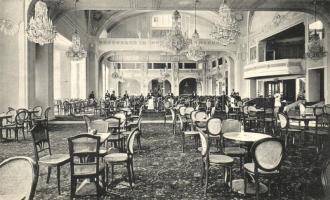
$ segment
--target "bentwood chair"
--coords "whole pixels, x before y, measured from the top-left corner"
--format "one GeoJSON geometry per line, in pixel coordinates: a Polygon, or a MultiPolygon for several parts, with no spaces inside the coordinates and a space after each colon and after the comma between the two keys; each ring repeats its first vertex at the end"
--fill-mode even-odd
{"type": "Polygon", "coordinates": [[[223,167],[224,169],[225,183],[229,183],[230,187],[230,191],[232,191],[232,168],[234,161],[234,159],[228,156],[219,154],[210,154],[209,149],[209,138],[205,133],[201,132],[199,132],[201,144],[202,144],[201,152],[202,158],[201,180],[201,184],[204,185],[204,192],[206,195],[208,184],[209,172],[210,168],[214,166],[219,167],[223,167]],[[229,175],[229,180],[228,178],[229,175]]]}
{"type": "Polygon", "coordinates": [[[0,199],[7,200],[33,200],[35,192],[37,186],[39,169],[37,164],[29,157],[12,157],[3,161],[0,165],[0,199]]]}
{"type": "Polygon", "coordinates": [[[57,172],[57,181],[58,191],[59,195],[61,193],[60,186],[60,178],[61,166],[62,166],[69,162],[69,155],[65,154],[52,154],[50,143],[48,130],[46,129],[44,125],[40,124],[36,124],[31,130],[31,133],[33,141],[35,159],[38,165],[43,165],[47,167],[48,167],[47,183],[49,183],[52,168],[56,166],[57,172]]]}
{"type": "Polygon", "coordinates": [[[287,147],[288,143],[289,136],[290,137],[292,137],[292,142],[294,145],[295,141],[295,134],[300,134],[301,132],[301,130],[299,129],[291,128],[290,126],[289,119],[287,115],[283,113],[278,113],[278,117],[280,124],[279,122],[279,127],[278,129],[280,133],[280,135],[282,138],[284,134],[285,147],[287,147]]]}
{"type": "Polygon", "coordinates": [[[106,186],[105,179],[105,165],[102,161],[101,156],[99,153],[100,149],[100,137],[89,134],[81,134],[76,136],[68,138],[70,157],[71,183],[71,190],[70,199],[82,196],[92,196],[96,195],[98,200],[104,191],[106,186]],[[96,194],[81,194],[85,192],[81,187],[79,188],[82,190],[76,191],[78,180],[84,180],[89,179],[96,187],[96,194]]]}
{"type": "Polygon", "coordinates": [[[37,118],[33,120],[35,124],[36,123],[40,123],[44,124],[44,125],[47,129],[48,127],[49,113],[51,109],[51,107],[47,107],[45,110],[43,116],[44,114],[43,118],[42,116],[39,118],[37,118]]]}
{"type": "Polygon", "coordinates": [[[15,134],[15,138],[18,142],[18,135],[19,131],[21,131],[24,139],[25,141],[25,138],[24,127],[27,114],[28,113],[24,110],[22,110],[17,113],[15,117],[15,121],[2,127],[2,129],[6,130],[6,135],[8,139],[8,130],[10,135],[11,135],[11,130],[13,130],[15,134]]]}
{"type": "Polygon", "coordinates": [[[40,106],[35,106],[33,109],[33,111],[35,111],[32,116],[32,119],[40,119],[42,116],[43,112],[43,108],[40,106]]]}
{"type": "MultiPolygon", "coordinates": [[[[126,164],[126,165],[130,187],[133,189],[133,184],[131,184],[135,182],[134,170],[133,165],[133,156],[134,152],[133,148],[135,136],[139,134],[139,129],[135,128],[129,135],[127,139],[126,147],[127,151],[126,153],[110,153],[104,157],[107,167],[107,173],[109,170],[109,165],[111,165],[111,181],[113,181],[114,173],[114,166],[117,165],[121,165],[126,164]]],[[[107,178],[108,176],[108,172],[106,176],[107,178]]]]}
{"type": "Polygon", "coordinates": [[[106,119],[105,120],[105,121],[107,124],[109,131],[110,129],[111,135],[108,139],[108,142],[109,140],[111,146],[117,148],[121,151],[125,150],[124,149],[124,136],[122,133],[121,127],[123,127],[124,123],[122,123],[121,118],[115,117],[116,116],[111,116],[106,119]]]}
{"type": "MultiPolygon", "coordinates": [[[[224,142],[220,143],[221,144],[222,144],[221,148],[223,153],[226,155],[233,157],[238,157],[240,160],[240,170],[242,170],[243,164],[243,159],[247,153],[247,149],[242,146],[243,144],[239,142],[238,143],[237,145],[226,146],[225,140],[224,142]]],[[[221,132],[223,134],[231,132],[240,132],[241,130],[241,122],[237,120],[231,119],[227,119],[222,121],[221,132]]]]}
{"type": "Polygon", "coordinates": [[[322,200],[328,200],[330,197],[330,160],[327,160],[324,164],[322,169],[321,178],[323,189],[323,196],[322,200]]]}
{"type": "MultiPolygon", "coordinates": [[[[285,149],[284,145],[280,139],[276,138],[266,138],[256,141],[252,146],[251,151],[253,162],[244,164],[244,194],[248,193],[247,192],[247,175],[252,176],[255,182],[254,184],[256,189],[256,199],[259,200],[259,194],[260,188],[259,179],[262,177],[268,179],[275,178],[278,182],[279,195],[279,199],[281,199],[281,185],[280,168],[282,164],[283,158],[284,160],[285,149]]],[[[270,196],[270,180],[268,190],[270,196]]]]}
{"type": "MultiPolygon", "coordinates": [[[[185,148],[185,137],[189,136],[190,138],[191,136],[195,137],[195,146],[196,150],[198,146],[198,141],[196,140],[196,136],[198,136],[198,131],[197,131],[192,128],[191,130],[185,130],[187,129],[184,123],[181,115],[178,116],[180,125],[180,130],[182,138],[181,143],[182,141],[182,152],[184,152],[185,148]]],[[[191,114],[192,116],[190,117],[194,120],[195,119],[194,115],[197,113],[194,111],[192,111],[191,114]]],[[[194,123],[194,121],[191,122],[194,123]]]]}

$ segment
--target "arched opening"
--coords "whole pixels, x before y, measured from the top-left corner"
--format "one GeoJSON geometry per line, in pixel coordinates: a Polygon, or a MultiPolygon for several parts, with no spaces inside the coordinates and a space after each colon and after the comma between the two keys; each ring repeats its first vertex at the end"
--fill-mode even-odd
{"type": "Polygon", "coordinates": [[[130,96],[132,95],[137,96],[141,94],[141,88],[140,84],[137,80],[133,79],[124,79],[124,81],[118,83],[118,94],[119,96],[123,96],[125,94],[125,90],[130,96]]]}
{"type": "Polygon", "coordinates": [[[163,81],[159,79],[153,79],[149,82],[148,87],[148,91],[154,95],[155,96],[161,95],[165,95],[169,93],[171,93],[171,83],[167,80],[163,81]]]}
{"type": "Polygon", "coordinates": [[[188,78],[184,79],[180,82],[179,87],[179,95],[189,95],[193,94],[193,91],[196,95],[197,87],[197,83],[195,78],[188,78]]]}

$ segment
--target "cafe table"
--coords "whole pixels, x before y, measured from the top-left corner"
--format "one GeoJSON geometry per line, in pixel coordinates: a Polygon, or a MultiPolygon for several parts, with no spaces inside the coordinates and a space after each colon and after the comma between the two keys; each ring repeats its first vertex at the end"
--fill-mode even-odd
{"type": "Polygon", "coordinates": [[[0,114],[0,141],[4,140],[3,139],[2,134],[3,120],[4,119],[12,118],[12,115],[3,113],[4,114],[0,114]]]}
{"type": "MultiPolygon", "coordinates": [[[[271,136],[264,134],[252,132],[230,132],[222,134],[224,135],[222,136],[227,139],[239,142],[243,142],[251,144],[259,140],[266,138],[270,138],[271,136]]],[[[244,187],[245,187],[244,183],[244,179],[236,179],[232,181],[232,187],[234,192],[237,192],[241,194],[244,194],[244,187]]],[[[247,186],[247,191],[246,189],[247,194],[254,194],[256,193],[254,185],[255,184],[248,181],[247,186]]],[[[266,185],[260,182],[259,185],[259,194],[266,193],[268,189],[266,185]]]]}

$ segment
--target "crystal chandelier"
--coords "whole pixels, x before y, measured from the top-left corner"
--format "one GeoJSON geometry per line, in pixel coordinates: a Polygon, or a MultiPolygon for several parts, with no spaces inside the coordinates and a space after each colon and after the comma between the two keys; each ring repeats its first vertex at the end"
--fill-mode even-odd
{"type": "Polygon", "coordinates": [[[46,44],[51,43],[53,42],[56,36],[56,32],[52,22],[48,17],[47,11],[48,12],[46,3],[40,0],[36,2],[35,7],[35,15],[31,17],[26,31],[28,39],[33,42],[42,45],[46,44]]]}
{"type": "Polygon", "coordinates": [[[176,10],[177,11],[174,11],[172,18],[172,28],[170,32],[166,35],[164,44],[166,48],[167,48],[171,51],[176,54],[178,54],[183,50],[187,48],[188,44],[187,40],[183,35],[181,29],[181,17],[180,13],[176,10]]]}
{"type": "MultiPolygon", "coordinates": [[[[80,37],[78,33],[77,28],[76,29],[73,35],[72,36],[72,45],[68,50],[66,53],[67,57],[71,58],[71,60],[76,61],[78,61],[84,58],[86,58],[87,54],[87,53],[84,48],[82,44],[81,43],[80,37]]],[[[76,4],[78,1],[79,0],[75,0],[75,17],[77,20],[76,9],[76,4]]],[[[77,24],[76,22],[75,24],[77,24]]]]}
{"type": "Polygon", "coordinates": [[[221,3],[219,9],[218,16],[212,29],[210,36],[212,39],[221,43],[225,46],[229,44],[234,43],[240,34],[239,26],[237,20],[233,17],[232,16],[231,11],[227,4],[225,2],[221,3]]]}
{"type": "Polygon", "coordinates": [[[192,36],[192,42],[188,49],[187,54],[186,53],[187,58],[196,62],[203,59],[205,55],[205,53],[202,49],[199,43],[199,33],[197,32],[196,25],[196,5],[198,0],[196,0],[195,3],[195,28],[194,32],[192,36]]]}
{"type": "MultiPolygon", "coordinates": [[[[306,54],[307,57],[313,60],[318,60],[326,55],[326,53],[324,50],[324,46],[323,48],[322,42],[320,38],[315,29],[313,34],[310,36],[308,46],[308,51],[306,54]]],[[[315,23],[317,21],[316,16],[316,7],[317,1],[315,0],[314,3],[314,19],[315,23]]]]}

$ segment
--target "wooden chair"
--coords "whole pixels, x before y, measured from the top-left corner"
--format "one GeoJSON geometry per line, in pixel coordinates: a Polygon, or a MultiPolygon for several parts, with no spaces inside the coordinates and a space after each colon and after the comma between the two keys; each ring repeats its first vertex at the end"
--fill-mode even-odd
{"type": "MultiPolygon", "coordinates": [[[[198,144],[196,140],[196,136],[198,136],[198,131],[194,130],[194,129],[192,125],[192,130],[187,130],[186,131],[187,127],[184,123],[181,115],[178,116],[180,125],[180,131],[182,139],[181,141],[182,143],[182,152],[184,152],[185,148],[185,137],[189,136],[190,138],[191,136],[195,137],[195,146],[196,150],[198,148],[198,144]]],[[[194,111],[191,112],[192,117],[189,117],[194,120],[195,119],[194,115],[197,113],[194,111]]],[[[191,122],[194,123],[194,122],[195,121],[191,122]]]]}
{"type": "Polygon", "coordinates": [[[11,135],[11,130],[13,130],[15,134],[15,138],[18,142],[18,134],[21,129],[21,131],[24,139],[25,141],[25,134],[24,132],[27,113],[25,110],[21,110],[23,111],[19,111],[15,116],[15,120],[14,122],[3,126],[2,129],[6,130],[6,136],[8,139],[8,131],[10,132],[9,134],[11,135]]]}
{"type": "Polygon", "coordinates": [[[31,129],[31,133],[33,141],[35,159],[38,165],[43,165],[47,167],[48,167],[47,183],[49,183],[52,168],[56,166],[57,172],[57,181],[58,191],[59,195],[61,193],[60,186],[60,172],[61,166],[62,166],[69,162],[69,155],[67,154],[52,154],[50,143],[48,130],[47,130],[45,126],[41,124],[38,124],[31,129]]]}
{"type": "MultiPolygon", "coordinates": [[[[285,149],[283,142],[277,138],[267,138],[259,140],[252,145],[251,151],[253,162],[244,164],[244,195],[247,191],[247,174],[253,177],[255,181],[256,195],[256,199],[259,200],[259,177],[263,177],[268,179],[275,178],[277,179],[278,183],[279,190],[278,195],[279,193],[279,199],[281,199],[281,184],[280,169],[283,159],[284,159],[285,149]]],[[[270,180],[268,190],[270,196],[270,180]]]]}
{"type": "Polygon", "coordinates": [[[47,128],[48,128],[49,114],[49,113],[51,109],[51,107],[47,107],[44,112],[44,116],[40,118],[37,118],[33,120],[35,124],[36,123],[41,123],[47,128]]]}
{"type": "Polygon", "coordinates": [[[206,194],[208,185],[208,179],[210,167],[215,166],[219,166],[224,168],[225,179],[225,183],[229,183],[230,187],[230,191],[232,191],[232,168],[234,161],[234,159],[228,156],[219,154],[210,154],[209,149],[209,142],[208,137],[205,133],[201,132],[199,132],[201,144],[202,144],[201,152],[202,156],[202,161],[201,178],[201,182],[202,186],[204,184],[204,193],[206,194]],[[228,173],[229,175],[229,180],[228,177],[228,173]],[[205,179],[205,183],[204,183],[204,179],[205,179]]]}
{"type": "Polygon", "coordinates": [[[112,147],[118,148],[122,153],[124,150],[124,140],[125,138],[123,134],[122,133],[121,127],[124,126],[120,118],[113,116],[111,116],[104,120],[107,124],[107,126],[111,133],[111,135],[108,139],[108,143],[109,141],[112,147]]]}
{"type": "Polygon", "coordinates": [[[98,200],[105,188],[105,165],[100,158],[102,156],[99,154],[100,148],[100,137],[89,134],[81,134],[76,136],[68,138],[69,149],[70,157],[71,181],[71,188],[70,199],[82,196],[92,196],[96,195],[98,200]],[[79,180],[84,180],[86,179],[91,180],[96,186],[96,194],[84,194],[82,186],[80,191],[76,191],[76,187],[79,180]],[[100,178],[101,176],[102,185],[100,185],[100,178]]]}
{"type": "Polygon", "coordinates": [[[321,179],[323,190],[323,196],[322,200],[328,200],[330,197],[330,160],[328,160],[324,163],[321,174],[321,179]]]}
{"type": "Polygon", "coordinates": [[[27,157],[12,157],[3,161],[0,165],[0,199],[15,200],[15,199],[20,200],[33,200],[36,189],[38,180],[38,175],[39,171],[38,166],[31,158],[27,157]]]}
{"type": "MultiPolygon", "coordinates": [[[[110,170],[109,169],[109,165],[111,165],[111,179],[113,182],[114,170],[114,165],[121,165],[126,164],[126,168],[127,168],[129,183],[132,190],[133,188],[133,184],[131,184],[135,182],[134,170],[133,165],[133,156],[134,152],[133,147],[135,136],[139,134],[139,129],[135,128],[129,135],[126,142],[127,146],[126,148],[128,152],[124,153],[111,153],[105,156],[104,159],[107,165],[107,172],[110,170]]],[[[107,178],[108,176],[108,172],[107,174],[107,178]]]]}
{"type": "Polygon", "coordinates": [[[33,111],[38,111],[35,113],[33,113],[33,117],[31,118],[36,119],[40,119],[42,117],[43,111],[42,107],[40,106],[35,106],[33,109],[33,111]]]}
{"type": "Polygon", "coordinates": [[[297,134],[301,133],[301,130],[299,129],[291,128],[290,125],[289,120],[287,115],[283,113],[278,113],[278,117],[280,124],[279,122],[279,127],[278,129],[280,133],[280,135],[282,138],[284,134],[285,147],[287,147],[289,137],[292,137],[292,142],[294,145],[295,141],[295,134],[297,134]]]}
{"type": "MultiPolygon", "coordinates": [[[[247,153],[247,149],[242,146],[243,144],[239,142],[235,142],[238,144],[236,145],[228,146],[224,145],[226,144],[225,141],[219,144],[222,144],[221,149],[224,154],[233,157],[238,157],[240,160],[240,170],[242,170],[243,164],[243,159],[247,153]]],[[[241,125],[242,125],[240,121],[232,119],[227,119],[222,121],[221,132],[221,134],[223,134],[231,132],[240,132],[241,130],[241,125]]]]}

